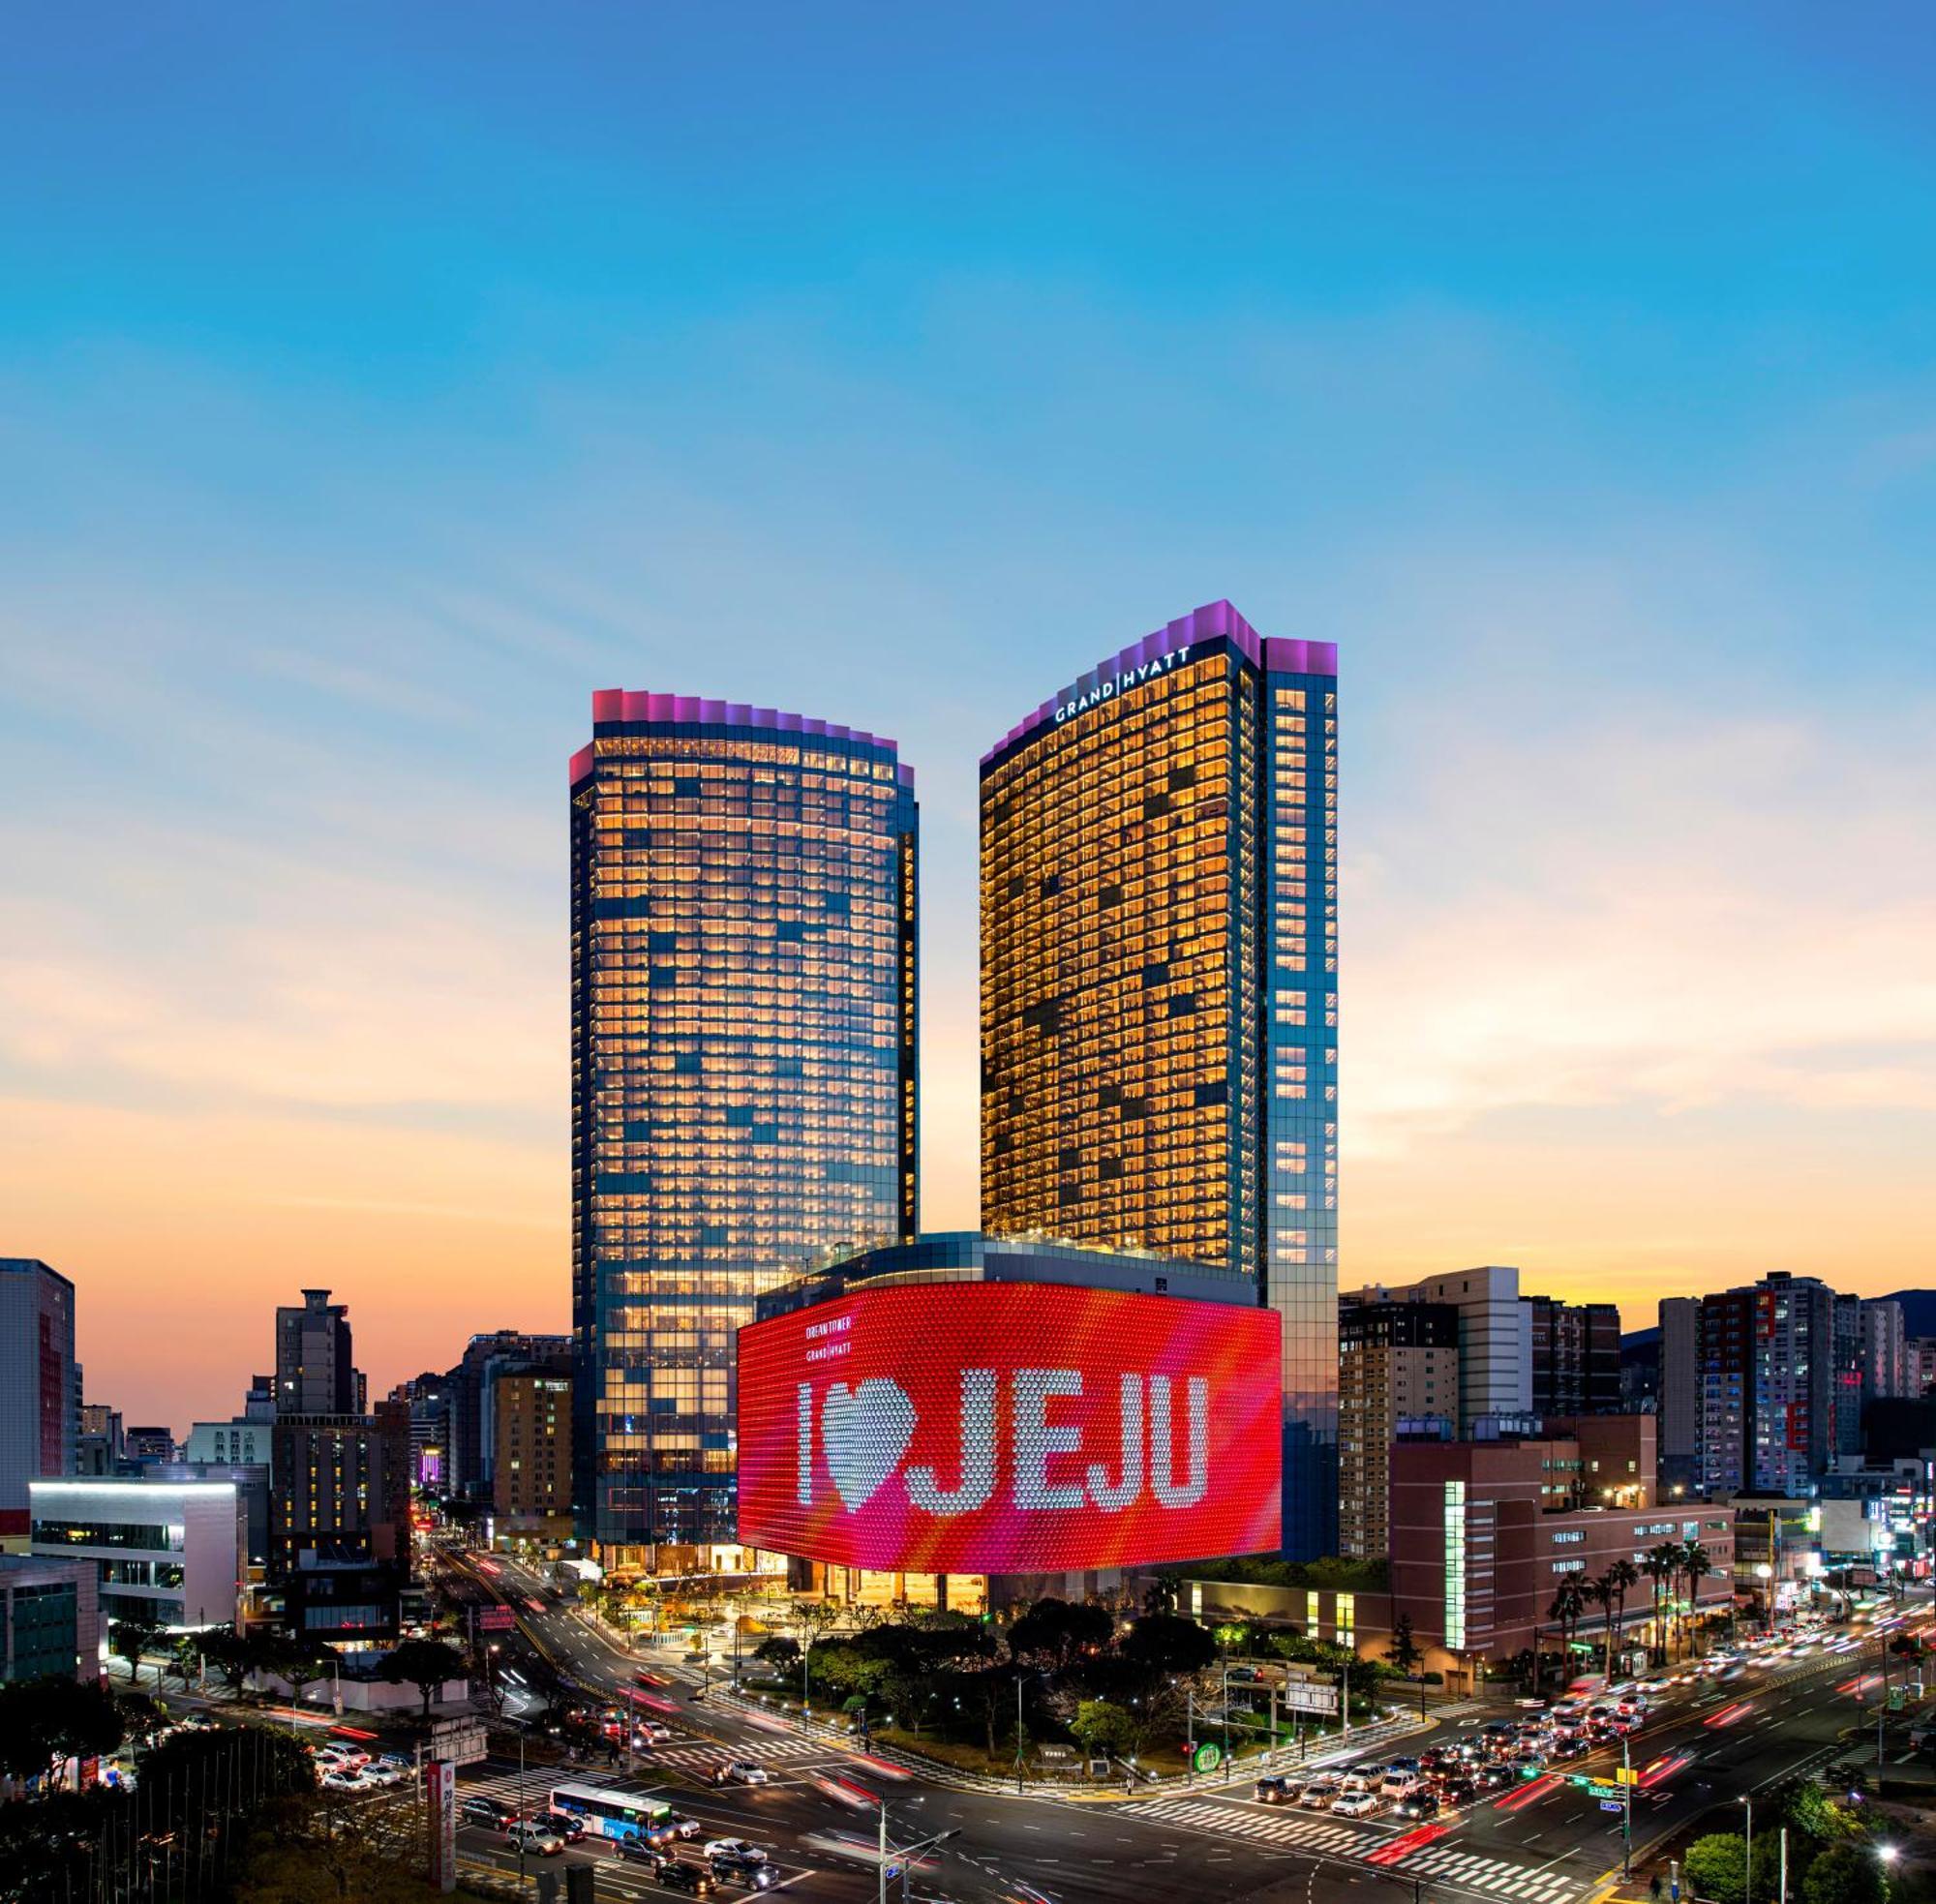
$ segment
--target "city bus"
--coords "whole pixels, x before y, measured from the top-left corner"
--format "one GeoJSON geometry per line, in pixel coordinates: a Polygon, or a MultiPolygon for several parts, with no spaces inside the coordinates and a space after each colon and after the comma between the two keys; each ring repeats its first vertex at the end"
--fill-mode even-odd
{"type": "Polygon", "coordinates": [[[582,1819],[587,1832],[614,1839],[644,1837],[652,1829],[665,1828],[672,1812],[668,1802],[643,1795],[589,1785],[565,1784],[553,1789],[550,1798],[551,1810],[582,1819]]]}

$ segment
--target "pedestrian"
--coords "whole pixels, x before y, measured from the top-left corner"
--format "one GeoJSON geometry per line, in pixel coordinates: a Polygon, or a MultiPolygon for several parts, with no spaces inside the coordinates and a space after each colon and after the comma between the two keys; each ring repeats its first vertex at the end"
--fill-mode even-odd
{"type": "Polygon", "coordinates": [[[1656,1872],[1651,1879],[1649,1889],[1651,1899],[1657,1904],[1662,1895],[1663,1887],[1660,1875],[1656,1872]]]}

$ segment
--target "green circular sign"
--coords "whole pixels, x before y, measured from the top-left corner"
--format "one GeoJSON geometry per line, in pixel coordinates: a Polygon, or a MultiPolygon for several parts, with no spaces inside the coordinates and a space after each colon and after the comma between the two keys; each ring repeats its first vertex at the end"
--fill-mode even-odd
{"type": "Polygon", "coordinates": [[[1192,1756],[1193,1770],[1199,1773],[1206,1773],[1215,1770],[1221,1763],[1223,1754],[1221,1745],[1215,1741],[1205,1740],[1196,1745],[1192,1756]]]}

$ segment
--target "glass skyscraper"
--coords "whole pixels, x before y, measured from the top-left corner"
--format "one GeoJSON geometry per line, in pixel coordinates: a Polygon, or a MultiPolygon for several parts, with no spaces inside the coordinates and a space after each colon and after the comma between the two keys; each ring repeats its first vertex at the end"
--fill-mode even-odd
{"type": "Polygon", "coordinates": [[[593,740],[571,761],[574,1367],[574,1508],[579,1530],[615,1561],[655,1562],[656,1549],[733,1544],[735,1535],[735,1338],[760,1296],[823,1255],[917,1233],[917,803],[892,740],[768,709],[670,695],[612,691],[593,695],[593,740]]]}
{"type": "Polygon", "coordinates": [[[1176,620],[1092,670],[1017,724],[981,762],[982,1202],[983,1229],[1161,1252],[1241,1270],[1284,1319],[1284,1551],[1293,1558],[1337,1551],[1337,650],[1326,643],[1261,639],[1225,601],[1176,620]]]}

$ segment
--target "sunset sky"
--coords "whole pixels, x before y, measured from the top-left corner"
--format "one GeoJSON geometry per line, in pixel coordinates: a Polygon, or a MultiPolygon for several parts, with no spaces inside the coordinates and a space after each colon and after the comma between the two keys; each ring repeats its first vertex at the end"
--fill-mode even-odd
{"type": "Polygon", "coordinates": [[[271,1353],[271,1308],[310,1284],[347,1299],[373,1391],[453,1359],[473,1329],[567,1323],[566,765],[604,685],[774,704],[898,738],[923,801],[925,1224],[974,1224],[976,757],[1045,695],[1167,618],[1225,595],[1262,631],[1341,647],[1345,1283],[1501,1260],[1554,1293],[1617,1297],[1637,1327],[1657,1299],[1789,1267],[1865,1294],[1936,1282],[1936,76],[1926,8],[1709,7],[658,7],[382,5],[329,10],[120,7],[20,15],[0,76],[0,1254],[42,1255],[76,1281],[87,1396],[174,1426],[230,1412],[271,1353]]]}

